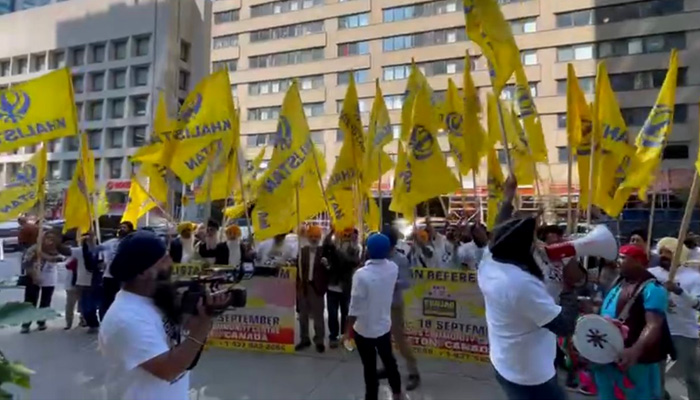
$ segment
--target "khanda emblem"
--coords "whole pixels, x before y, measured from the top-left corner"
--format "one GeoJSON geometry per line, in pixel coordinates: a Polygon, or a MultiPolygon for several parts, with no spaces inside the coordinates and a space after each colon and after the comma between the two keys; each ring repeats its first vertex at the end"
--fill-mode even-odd
{"type": "Polygon", "coordinates": [[[31,103],[30,97],[26,92],[19,90],[13,90],[11,89],[0,93],[0,121],[7,123],[17,123],[25,117],[30,107],[31,103]]]}
{"type": "Polygon", "coordinates": [[[412,131],[409,145],[417,161],[421,161],[427,159],[432,155],[434,138],[431,132],[421,125],[416,125],[412,131]]]}
{"type": "Polygon", "coordinates": [[[462,115],[458,113],[453,112],[446,115],[445,120],[445,124],[449,132],[449,134],[458,137],[462,137],[462,127],[463,119],[462,115]]]}
{"type": "Polygon", "coordinates": [[[521,85],[516,85],[516,98],[518,106],[520,113],[520,118],[524,118],[536,114],[535,109],[534,103],[530,91],[530,87],[521,85]]]}
{"type": "Polygon", "coordinates": [[[292,131],[291,126],[288,119],[284,116],[280,116],[278,121],[276,133],[274,139],[274,147],[280,150],[287,150],[291,148],[292,140],[292,131]]]}
{"type": "Polygon", "coordinates": [[[6,185],[7,188],[23,186],[31,185],[35,183],[37,178],[37,168],[33,165],[25,165],[17,172],[14,181],[6,185]]]}
{"type": "Polygon", "coordinates": [[[390,125],[385,124],[380,127],[376,121],[375,124],[375,135],[373,143],[374,147],[379,147],[380,145],[386,137],[392,134],[392,130],[390,125]]]}
{"type": "Polygon", "coordinates": [[[201,108],[202,103],[203,99],[201,94],[198,93],[193,100],[182,105],[179,115],[180,122],[187,123],[193,118],[197,115],[201,108]]]}
{"type": "Polygon", "coordinates": [[[642,147],[651,148],[657,148],[663,145],[665,138],[664,132],[671,123],[673,116],[673,109],[667,105],[663,104],[660,104],[655,106],[651,112],[649,117],[640,132],[640,142],[642,147]]]}

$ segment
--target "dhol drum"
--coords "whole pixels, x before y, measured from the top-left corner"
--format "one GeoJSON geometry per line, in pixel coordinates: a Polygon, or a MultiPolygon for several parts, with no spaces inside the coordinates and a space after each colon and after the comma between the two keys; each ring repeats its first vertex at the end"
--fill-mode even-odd
{"type": "Polygon", "coordinates": [[[609,364],[617,361],[624,348],[624,342],[623,335],[619,327],[609,320],[598,315],[592,314],[587,314],[578,319],[573,338],[573,344],[582,357],[594,363],[601,364],[609,364]]]}

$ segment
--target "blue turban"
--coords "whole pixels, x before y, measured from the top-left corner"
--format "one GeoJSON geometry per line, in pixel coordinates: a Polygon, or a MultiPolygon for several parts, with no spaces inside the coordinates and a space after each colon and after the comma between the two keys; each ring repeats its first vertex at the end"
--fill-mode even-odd
{"type": "Polygon", "coordinates": [[[367,239],[367,251],[370,259],[386,259],[389,255],[391,244],[389,238],[383,234],[374,234],[367,239]]]}

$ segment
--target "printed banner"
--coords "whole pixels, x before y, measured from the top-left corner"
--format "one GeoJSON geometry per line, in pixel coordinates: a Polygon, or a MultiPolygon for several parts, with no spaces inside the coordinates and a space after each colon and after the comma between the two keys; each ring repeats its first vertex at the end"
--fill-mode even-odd
{"type": "Polygon", "coordinates": [[[414,351],[419,354],[461,361],[482,362],[489,362],[489,349],[483,297],[478,289],[476,272],[427,268],[413,268],[412,273],[412,286],[404,292],[406,336],[414,351]]]}
{"type": "Polygon", "coordinates": [[[228,310],[214,321],[214,327],[207,344],[214,347],[274,352],[294,353],[295,328],[296,268],[282,268],[276,277],[259,277],[255,276],[250,280],[241,283],[247,290],[247,304],[245,308],[228,310]]]}

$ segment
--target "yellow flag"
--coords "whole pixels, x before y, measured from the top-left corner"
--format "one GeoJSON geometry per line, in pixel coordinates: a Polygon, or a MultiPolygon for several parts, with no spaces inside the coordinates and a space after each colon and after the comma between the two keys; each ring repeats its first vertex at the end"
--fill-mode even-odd
{"type": "Polygon", "coordinates": [[[366,191],[364,195],[364,211],[363,220],[365,227],[366,231],[373,232],[380,232],[380,211],[378,206],[370,191],[366,191]]]}
{"type": "Polygon", "coordinates": [[[139,175],[145,178],[144,182],[147,182],[147,186],[148,191],[155,200],[159,202],[164,209],[167,209],[168,201],[168,195],[167,170],[165,167],[149,164],[142,164],[139,170],[139,175]]]}
{"type": "Polygon", "coordinates": [[[77,117],[70,70],[65,68],[50,73],[4,90],[0,90],[0,132],[4,133],[0,137],[0,152],[6,152],[24,146],[29,146],[59,138],[78,134],[77,117]]]}
{"type": "Polygon", "coordinates": [[[516,79],[516,84],[515,103],[519,112],[519,116],[525,131],[527,138],[527,142],[532,159],[536,162],[548,162],[547,149],[540,119],[531,92],[528,79],[525,74],[524,69],[519,60],[515,71],[516,79]]]}
{"type": "Polygon", "coordinates": [[[498,212],[498,207],[504,196],[504,184],[505,182],[503,174],[495,149],[491,148],[487,155],[487,171],[488,175],[487,179],[488,195],[488,200],[487,204],[488,208],[487,223],[487,227],[490,231],[494,228],[498,212]]]}
{"type": "Polygon", "coordinates": [[[208,201],[220,200],[228,198],[232,193],[233,188],[237,185],[237,152],[231,149],[225,163],[219,163],[219,165],[213,166],[213,171],[211,176],[205,175],[202,184],[196,192],[195,197],[195,202],[199,204],[205,203],[208,201]]]}
{"type": "Polygon", "coordinates": [[[252,172],[254,173],[258,171],[259,170],[263,160],[266,153],[266,149],[267,148],[263,147],[252,161],[252,172]]]}
{"type": "Polygon", "coordinates": [[[588,204],[589,192],[590,185],[589,181],[592,144],[592,118],[591,111],[584,95],[580,88],[573,64],[568,64],[567,87],[567,138],[569,150],[577,155],[577,163],[579,179],[579,187],[580,191],[579,200],[579,207],[586,208],[588,204]]]}
{"type": "Polygon", "coordinates": [[[365,187],[369,186],[394,167],[394,164],[390,157],[384,152],[383,147],[392,141],[393,137],[393,133],[389,116],[378,80],[375,83],[376,88],[375,97],[370,115],[370,119],[368,133],[367,148],[364,161],[364,183],[365,187]]]}
{"type": "Polygon", "coordinates": [[[495,94],[499,95],[501,91],[515,70],[520,61],[520,53],[513,37],[510,25],[505,19],[496,0],[463,0],[464,13],[466,24],[466,31],[468,38],[478,44],[490,64],[490,72],[495,94]]]}
{"type": "Polygon", "coordinates": [[[444,124],[447,131],[450,150],[455,160],[456,165],[462,175],[466,175],[470,172],[470,167],[465,156],[467,144],[464,136],[465,130],[463,113],[465,109],[464,103],[454,82],[448,78],[448,86],[445,107],[445,113],[444,124]]]}
{"type": "Polygon", "coordinates": [[[394,185],[392,191],[392,197],[389,209],[394,212],[402,214],[406,218],[413,221],[415,208],[412,206],[407,205],[405,197],[406,197],[406,189],[410,189],[410,185],[412,178],[409,164],[408,163],[408,156],[403,144],[400,140],[398,143],[397,158],[397,164],[394,173],[394,185]],[[404,185],[398,185],[402,180],[404,185]]]}
{"type": "Polygon", "coordinates": [[[335,228],[341,230],[347,228],[356,226],[356,216],[354,203],[355,197],[352,189],[341,189],[328,196],[329,205],[331,209],[331,219],[335,228]]]}
{"type": "Polygon", "coordinates": [[[234,143],[239,143],[239,132],[234,128],[236,115],[231,93],[228,72],[223,69],[204,78],[187,97],[180,110],[175,130],[154,130],[154,144],[162,144],[162,146],[149,147],[148,155],[140,154],[132,160],[162,165],[168,167],[185,183],[191,183],[203,174],[211,160],[225,159],[234,143]]]}
{"type": "MultiPolygon", "coordinates": [[[[671,54],[669,68],[663,85],[654,106],[636,139],[636,148],[635,164],[626,180],[622,184],[622,188],[645,188],[652,184],[661,161],[664,147],[672,130],[676,88],[678,76],[678,52],[674,49],[671,54]]],[[[644,197],[646,191],[640,190],[640,196],[644,197]]]]}
{"type": "Polygon", "coordinates": [[[401,113],[401,134],[400,138],[404,143],[408,143],[411,133],[412,120],[414,104],[417,93],[425,86],[431,98],[433,92],[425,77],[412,59],[411,69],[405,90],[401,113]]]}
{"type": "Polygon", "coordinates": [[[46,171],[46,148],[43,145],[23,166],[16,174],[12,181],[6,185],[0,193],[0,220],[7,220],[12,219],[30,210],[44,194],[45,190],[44,186],[46,171]]]}
{"type": "Polygon", "coordinates": [[[109,214],[109,204],[106,193],[106,185],[103,185],[100,189],[94,208],[96,211],[96,216],[98,217],[109,214]]]}
{"type": "Polygon", "coordinates": [[[432,109],[430,95],[427,87],[421,87],[415,99],[412,118],[413,124],[405,165],[396,166],[401,174],[395,182],[394,192],[396,196],[391,200],[395,210],[403,211],[412,210],[417,204],[435,197],[456,191],[459,187],[459,182],[452,172],[447,166],[436,136],[438,124],[432,109]]]}
{"type": "Polygon", "coordinates": [[[464,155],[464,162],[470,170],[478,174],[481,158],[486,154],[487,144],[487,136],[481,124],[479,116],[481,109],[481,105],[476,88],[471,75],[471,61],[468,51],[465,56],[465,67],[463,77],[464,111],[464,120],[463,125],[466,144],[464,155]]]}
{"type": "MultiPolygon", "coordinates": [[[[488,131],[487,136],[487,148],[490,150],[497,142],[503,142],[503,137],[500,124],[500,117],[498,109],[500,102],[493,93],[487,93],[487,127],[488,131]]],[[[507,144],[502,143],[503,147],[507,144]]]]}
{"type": "Polygon", "coordinates": [[[347,89],[339,119],[339,128],[344,134],[343,144],[327,184],[327,191],[331,194],[338,190],[355,185],[361,185],[363,177],[363,162],[365,158],[365,136],[360,115],[358,99],[353,74],[350,74],[350,81],[347,89]]]}
{"type": "Polygon", "coordinates": [[[267,169],[261,178],[257,193],[256,205],[252,216],[255,235],[258,240],[281,233],[288,232],[296,223],[293,216],[295,203],[289,199],[296,199],[296,191],[302,179],[308,171],[313,169],[321,157],[315,148],[311,140],[308,126],[299,94],[297,82],[293,81],[284,98],[275,136],[273,153],[267,169]]]}
{"type": "Polygon", "coordinates": [[[138,226],[138,220],[151,210],[157,206],[155,202],[150,198],[146,189],[140,179],[136,175],[132,175],[131,180],[131,184],[126,208],[122,217],[121,222],[131,222],[134,226],[138,226]]]}
{"type": "Polygon", "coordinates": [[[79,235],[87,232],[91,230],[93,213],[92,201],[92,197],[95,191],[95,178],[94,157],[88,146],[87,134],[81,132],[80,145],[80,157],[78,161],[69,187],[66,194],[65,216],[64,233],[73,228],[77,228],[79,235]]]}
{"type": "Polygon", "coordinates": [[[614,171],[614,173],[594,173],[596,181],[592,185],[595,189],[593,195],[593,203],[602,209],[611,217],[616,217],[623,207],[624,203],[632,192],[632,189],[624,189],[618,194],[618,190],[627,176],[633,161],[635,150],[628,142],[628,131],[610,83],[605,65],[602,61],[598,67],[598,74],[596,80],[596,93],[593,129],[594,140],[600,144],[599,149],[594,156],[596,171],[614,171]]]}
{"type": "Polygon", "coordinates": [[[326,205],[320,185],[317,172],[313,169],[309,169],[306,173],[299,185],[299,209],[300,215],[299,220],[303,221],[316,216],[326,210],[326,205]]]}
{"type": "Polygon", "coordinates": [[[152,164],[170,165],[174,152],[177,148],[178,142],[173,140],[163,141],[157,136],[157,132],[173,132],[178,130],[178,121],[172,120],[168,117],[164,94],[160,91],[153,123],[153,136],[150,143],[137,149],[135,153],[132,157],[133,161],[152,164]]]}
{"type": "Polygon", "coordinates": [[[502,106],[505,114],[504,121],[504,125],[508,142],[509,142],[510,154],[513,164],[513,172],[518,183],[524,185],[533,185],[535,180],[536,164],[530,152],[526,135],[521,125],[518,117],[514,110],[508,111],[508,107],[502,106]]]}

